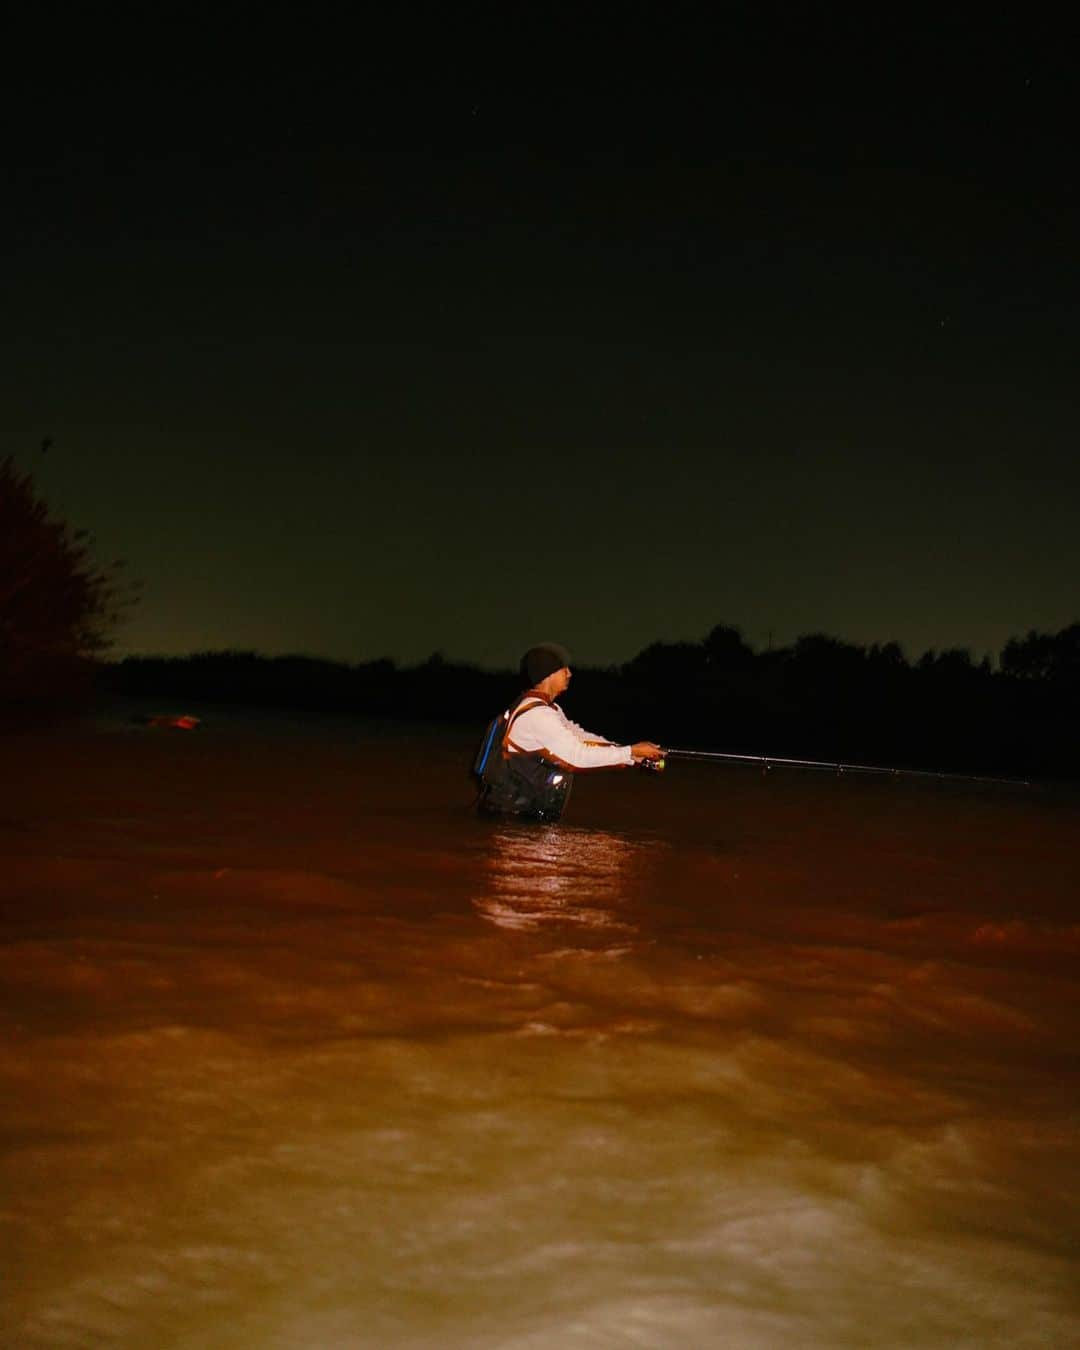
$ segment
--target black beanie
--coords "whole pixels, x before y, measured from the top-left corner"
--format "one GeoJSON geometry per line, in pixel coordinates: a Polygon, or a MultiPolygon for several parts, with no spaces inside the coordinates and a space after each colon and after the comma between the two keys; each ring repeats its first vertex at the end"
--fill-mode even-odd
{"type": "Polygon", "coordinates": [[[541,643],[529,649],[521,659],[520,668],[521,677],[531,687],[537,685],[548,676],[570,664],[570,654],[564,647],[555,643],[541,643]]]}

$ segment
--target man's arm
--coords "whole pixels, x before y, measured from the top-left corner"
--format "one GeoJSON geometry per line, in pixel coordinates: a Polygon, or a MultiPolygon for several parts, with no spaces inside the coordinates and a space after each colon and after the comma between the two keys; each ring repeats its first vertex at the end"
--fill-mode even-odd
{"type": "Polygon", "coordinates": [[[551,759],[575,770],[628,766],[635,761],[634,747],[614,745],[610,743],[588,744],[580,728],[571,723],[554,707],[540,706],[526,711],[516,718],[509,737],[509,747],[520,752],[539,752],[551,759]]]}
{"type": "Polygon", "coordinates": [[[614,744],[609,738],[587,731],[582,727],[565,716],[565,714],[561,714],[566,724],[583,743],[594,745],[602,745],[606,746],[614,744]]]}
{"type": "MultiPolygon", "coordinates": [[[[615,744],[609,740],[586,731],[578,724],[571,721],[561,710],[557,710],[560,717],[586,745],[599,746],[611,746],[615,744]]],[[[657,760],[663,757],[663,750],[659,745],[649,742],[639,742],[630,746],[633,762],[639,762],[643,760],[657,760]]]]}

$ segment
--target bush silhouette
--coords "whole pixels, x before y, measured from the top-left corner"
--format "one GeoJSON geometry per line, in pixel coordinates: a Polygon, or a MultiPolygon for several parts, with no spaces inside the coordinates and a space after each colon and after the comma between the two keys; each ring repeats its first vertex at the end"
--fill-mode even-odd
{"type": "Polygon", "coordinates": [[[122,594],[119,582],[120,561],[103,567],[93,557],[89,534],[51,516],[46,504],[38,497],[31,474],[19,470],[10,456],[0,462],[0,700],[6,703],[50,704],[67,702],[85,690],[95,659],[109,648],[111,628],[130,596],[122,594]]]}

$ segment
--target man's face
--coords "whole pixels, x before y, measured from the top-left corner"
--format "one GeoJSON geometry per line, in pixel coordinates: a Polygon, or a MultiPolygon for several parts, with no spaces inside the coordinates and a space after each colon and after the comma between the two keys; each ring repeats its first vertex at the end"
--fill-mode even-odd
{"type": "Polygon", "coordinates": [[[558,698],[568,688],[571,678],[571,669],[565,666],[553,673],[551,677],[552,684],[552,698],[558,698]]]}

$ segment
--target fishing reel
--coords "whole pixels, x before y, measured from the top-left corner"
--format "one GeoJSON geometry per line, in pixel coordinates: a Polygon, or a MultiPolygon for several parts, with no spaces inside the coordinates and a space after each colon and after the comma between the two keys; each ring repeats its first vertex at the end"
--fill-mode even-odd
{"type": "Polygon", "coordinates": [[[656,760],[644,759],[638,761],[637,767],[647,772],[657,774],[663,772],[665,768],[665,759],[662,757],[656,760]]]}

